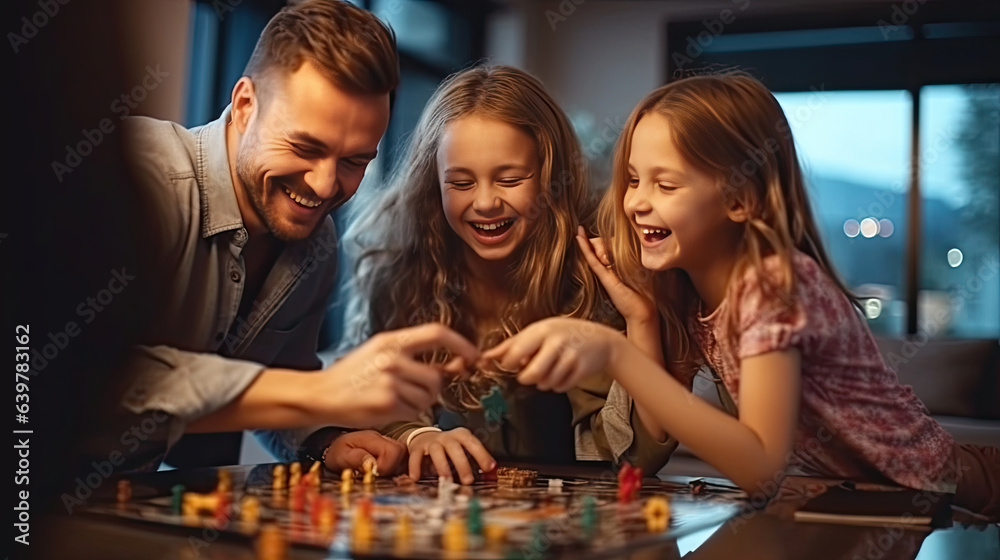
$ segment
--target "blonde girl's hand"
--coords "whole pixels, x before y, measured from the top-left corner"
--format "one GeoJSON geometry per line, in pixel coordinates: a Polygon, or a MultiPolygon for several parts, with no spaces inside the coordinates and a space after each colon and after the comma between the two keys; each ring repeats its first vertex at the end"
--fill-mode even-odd
{"type": "Polygon", "coordinates": [[[488,472],[496,468],[496,462],[479,439],[466,428],[460,427],[449,430],[422,433],[413,438],[409,446],[409,476],[415,480],[419,480],[424,470],[431,470],[423,467],[427,458],[440,478],[452,479],[452,466],[462,484],[471,485],[475,480],[473,468],[469,458],[473,458],[483,472],[488,472]]]}
{"type": "Polygon", "coordinates": [[[494,362],[504,371],[518,371],[517,378],[518,382],[525,385],[537,385],[538,389],[564,392],[576,386],[582,379],[598,372],[609,371],[608,366],[616,361],[615,357],[620,352],[621,344],[628,344],[624,336],[615,330],[591,321],[568,318],[549,318],[534,323],[483,354],[480,363],[487,364],[494,362]]]}
{"type": "Polygon", "coordinates": [[[576,240],[588,265],[605,288],[613,303],[628,323],[644,323],[654,320],[657,315],[657,310],[653,301],[648,297],[625,284],[614,270],[601,239],[599,238],[588,239],[584,227],[580,226],[576,236],[576,240]]]}

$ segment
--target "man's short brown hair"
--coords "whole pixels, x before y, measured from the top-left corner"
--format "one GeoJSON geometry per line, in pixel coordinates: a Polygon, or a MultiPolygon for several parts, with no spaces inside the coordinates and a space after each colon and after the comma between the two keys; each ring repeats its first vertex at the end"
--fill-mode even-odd
{"type": "Polygon", "coordinates": [[[308,60],[335,85],[353,93],[368,94],[383,94],[393,91],[399,83],[399,66],[394,32],[373,14],[345,1],[335,0],[293,0],[273,17],[262,32],[244,72],[254,83],[261,84],[274,71],[293,72],[308,60]]]}

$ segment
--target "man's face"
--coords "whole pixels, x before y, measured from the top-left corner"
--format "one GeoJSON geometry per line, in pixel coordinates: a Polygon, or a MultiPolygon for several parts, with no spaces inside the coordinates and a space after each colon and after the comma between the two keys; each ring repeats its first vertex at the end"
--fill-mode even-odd
{"type": "Polygon", "coordinates": [[[312,233],[328,213],[344,203],[356,192],[370,161],[375,157],[378,144],[387,127],[389,116],[388,94],[370,95],[349,93],[339,88],[318,72],[312,64],[305,62],[295,72],[284,74],[278,72],[270,80],[263,100],[259,88],[239,144],[236,159],[236,173],[246,196],[239,196],[243,217],[249,228],[265,228],[277,238],[287,241],[304,239],[312,233]],[[250,209],[243,207],[248,197],[250,209]]]}

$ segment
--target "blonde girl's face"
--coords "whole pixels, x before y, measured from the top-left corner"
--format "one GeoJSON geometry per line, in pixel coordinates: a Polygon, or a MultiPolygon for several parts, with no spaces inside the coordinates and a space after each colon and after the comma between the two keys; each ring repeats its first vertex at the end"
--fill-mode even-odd
{"type": "Polygon", "coordinates": [[[539,214],[540,164],[537,146],[533,138],[521,129],[504,122],[472,115],[454,120],[444,129],[437,155],[437,164],[443,207],[448,224],[464,243],[467,260],[507,261],[528,237],[539,214]]]}
{"type": "Polygon", "coordinates": [[[624,196],[624,209],[631,226],[641,242],[641,261],[645,268],[658,271],[680,268],[690,273],[711,269],[716,259],[730,251],[732,238],[742,232],[730,218],[729,211],[714,178],[687,163],[674,144],[669,119],[657,113],[649,113],[639,120],[634,130],[628,162],[629,183],[624,196]]]}

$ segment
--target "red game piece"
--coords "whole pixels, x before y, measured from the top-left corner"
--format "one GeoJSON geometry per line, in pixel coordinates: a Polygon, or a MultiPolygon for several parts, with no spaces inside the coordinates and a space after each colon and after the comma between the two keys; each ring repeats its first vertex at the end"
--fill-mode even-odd
{"type": "Polygon", "coordinates": [[[223,525],[229,522],[229,511],[232,499],[230,494],[226,492],[215,492],[216,500],[214,513],[214,517],[217,523],[223,525]]]}
{"type": "Polygon", "coordinates": [[[337,520],[337,514],[334,502],[329,496],[320,496],[314,501],[311,512],[311,522],[313,526],[323,533],[331,532],[337,520]]]}
{"type": "Polygon", "coordinates": [[[299,484],[293,488],[290,504],[290,509],[296,512],[304,512],[306,508],[306,494],[309,487],[303,484],[299,484]]]}
{"type": "Polygon", "coordinates": [[[624,462],[619,470],[618,477],[619,486],[617,495],[619,503],[628,503],[634,500],[637,496],[642,484],[642,469],[638,467],[634,467],[627,462],[624,462]]]}

